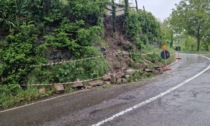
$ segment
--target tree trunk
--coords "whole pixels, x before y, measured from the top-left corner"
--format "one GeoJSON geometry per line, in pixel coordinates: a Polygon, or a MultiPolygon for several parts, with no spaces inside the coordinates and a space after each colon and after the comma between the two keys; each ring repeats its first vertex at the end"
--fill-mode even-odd
{"type": "Polygon", "coordinates": [[[200,51],[200,36],[198,36],[197,39],[197,51],[200,51]]]}
{"type": "Polygon", "coordinates": [[[136,5],[136,9],[138,12],[138,2],[139,1],[135,0],[136,5]]]}
{"type": "Polygon", "coordinates": [[[197,51],[200,51],[200,43],[201,39],[200,30],[200,24],[197,29],[197,36],[196,34],[197,42],[197,51]]]}
{"type": "Polygon", "coordinates": [[[170,46],[172,49],[174,40],[173,33],[174,32],[171,32],[171,39],[170,46]]]}

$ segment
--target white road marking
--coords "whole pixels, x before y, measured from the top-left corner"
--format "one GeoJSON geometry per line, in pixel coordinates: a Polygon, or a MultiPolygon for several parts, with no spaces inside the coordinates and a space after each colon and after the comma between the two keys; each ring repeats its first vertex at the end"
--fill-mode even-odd
{"type": "MultiPolygon", "coordinates": [[[[97,123],[92,125],[93,126],[100,126],[106,123],[115,119],[116,118],[136,109],[152,102],[162,97],[175,90],[183,86],[194,79],[206,72],[206,71],[210,69],[210,64],[209,66],[194,76],[188,79],[174,87],[173,87],[162,93],[161,93],[158,95],[151,98],[136,105],[127,109],[116,114],[108,118],[97,123]]],[[[209,60],[210,62],[210,58],[209,58],[205,56],[201,56],[209,60]]]]}
{"type": "Polygon", "coordinates": [[[20,106],[9,109],[4,110],[0,111],[0,114],[6,112],[18,109],[33,105],[40,103],[41,103],[53,100],[59,98],[71,95],[83,92],[88,90],[87,88],[86,90],[82,90],[77,92],[66,94],[54,97],[44,100],[39,101],[32,103],[20,106]]]}

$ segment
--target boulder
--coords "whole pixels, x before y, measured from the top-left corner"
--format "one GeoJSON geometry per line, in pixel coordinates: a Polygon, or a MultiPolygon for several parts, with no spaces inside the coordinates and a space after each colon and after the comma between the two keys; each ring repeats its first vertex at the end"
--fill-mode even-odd
{"type": "Polygon", "coordinates": [[[46,89],[44,88],[40,88],[39,91],[40,94],[45,94],[46,93],[46,89]]]}
{"type": "Polygon", "coordinates": [[[122,51],[123,58],[124,57],[129,57],[129,52],[125,51],[122,51]]]}
{"type": "Polygon", "coordinates": [[[126,78],[122,78],[122,83],[127,83],[128,82],[126,78]]]}
{"type": "Polygon", "coordinates": [[[121,71],[125,73],[124,71],[129,68],[127,67],[129,66],[125,66],[121,68],[121,71]]]}
{"type": "Polygon", "coordinates": [[[148,72],[153,72],[153,70],[151,69],[146,69],[143,71],[148,72]]]}
{"type": "Polygon", "coordinates": [[[110,82],[113,83],[117,82],[116,81],[116,75],[114,73],[110,75],[111,79],[110,77],[110,82]]]}
{"type": "Polygon", "coordinates": [[[107,74],[103,76],[103,80],[106,81],[110,81],[111,79],[110,74],[107,74]]]}
{"type": "Polygon", "coordinates": [[[153,68],[152,73],[157,74],[161,73],[157,70],[155,69],[154,69],[153,68]]]}
{"type": "Polygon", "coordinates": [[[73,88],[80,88],[84,87],[83,83],[79,80],[76,80],[73,85],[73,88]]]}
{"type": "Polygon", "coordinates": [[[116,79],[117,79],[121,78],[125,76],[125,73],[122,71],[118,71],[116,74],[116,79]]]}
{"type": "Polygon", "coordinates": [[[117,84],[121,84],[122,83],[122,79],[120,78],[117,79],[117,84]]]}
{"type": "Polygon", "coordinates": [[[129,68],[130,69],[128,69],[125,71],[126,75],[130,75],[134,74],[135,71],[134,70],[129,68]]]}
{"type": "Polygon", "coordinates": [[[110,85],[112,83],[109,81],[104,81],[104,84],[110,85]]]}
{"type": "Polygon", "coordinates": [[[65,89],[64,91],[64,88],[63,84],[54,84],[54,87],[56,91],[56,93],[64,93],[65,89]]]}
{"type": "Polygon", "coordinates": [[[91,86],[85,86],[85,89],[91,89],[93,87],[91,86]]]}
{"type": "Polygon", "coordinates": [[[113,66],[115,70],[116,69],[120,69],[122,65],[121,64],[120,62],[114,62],[113,66]]]}
{"type": "Polygon", "coordinates": [[[159,68],[158,70],[161,75],[164,71],[162,68],[159,68]]]}
{"type": "Polygon", "coordinates": [[[88,82],[89,85],[94,87],[95,86],[99,86],[103,85],[103,81],[99,80],[96,80],[88,82]]]}

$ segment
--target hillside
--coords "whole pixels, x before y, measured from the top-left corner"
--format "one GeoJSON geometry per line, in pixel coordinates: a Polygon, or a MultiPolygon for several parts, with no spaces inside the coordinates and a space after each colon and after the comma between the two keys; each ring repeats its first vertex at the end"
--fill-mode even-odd
{"type": "MultiPolygon", "coordinates": [[[[136,11],[124,5],[125,10],[124,15],[115,16],[115,12],[111,15],[107,15],[107,6],[113,5],[106,0],[102,0],[54,1],[47,0],[43,2],[40,0],[34,1],[26,0],[22,0],[18,2],[14,0],[0,0],[0,23],[2,27],[0,30],[0,85],[1,94],[0,99],[0,108],[5,108],[17,104],[34,100],[60,92],[84,88],[88,88],[99,85],[108,84],[125,83],[153,76],[162,72],[159,66],[163,65],[164,61],[159,56],[161,51],[159,47],[163,44],[169,44],[171,38],[165,35],[161,29],[161,25],[154,17],[151,13],[141,10],[136,11]]],[[[175,58],[173,57],[167,62],[169,63],[175,58]]]]}

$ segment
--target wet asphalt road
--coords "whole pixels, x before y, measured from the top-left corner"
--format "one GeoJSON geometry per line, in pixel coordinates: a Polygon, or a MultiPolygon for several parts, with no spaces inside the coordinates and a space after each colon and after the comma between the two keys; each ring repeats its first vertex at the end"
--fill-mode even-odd
{"type": "MultiPolygon", "coordinates": [[[[104,89],[100,88],[92,89],[88,91],[79,92],[74,94],[68,95],[45,102],[37,103],[26,107],[4,112],[0,112],[0,126],[74,126],[88,126],[99,122],[112,116],[113,115],[142,102],[163,92],[181,83],[187,79],[192,77],[210,65],[210,61],[198,55],[191,55],[181,54],[182,60],[179,61],[171,66],[172,70],[166,72],[162,75],[154,78],[138,82],[104,89]]],[[[104,126],[210,126],[210,69],[208,71],[189,82],[185,85],[154,101],[127,113],[104,124],[104,126]]]]}

